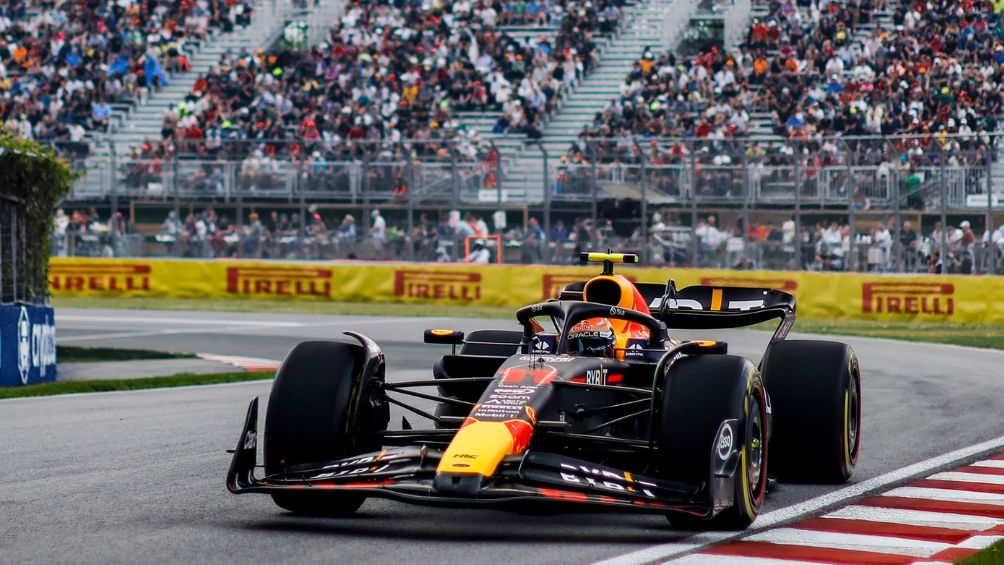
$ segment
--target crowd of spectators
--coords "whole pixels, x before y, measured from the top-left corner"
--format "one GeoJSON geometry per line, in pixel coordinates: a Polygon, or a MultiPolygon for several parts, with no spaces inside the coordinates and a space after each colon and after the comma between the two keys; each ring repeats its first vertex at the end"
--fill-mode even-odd
{"type": "Polygon", "coordinates": [[[595,34],[612,33],[620,17],[623,0],[548,0],[528,2],[504,2],[497,0],[466,0],[458,2],[389,2],[385,0],[356,0],[349,3],[322,43],[302,52],[281,47],[225,54],[207,74],[199,77],[185,100],[165,113],[160,142],[150,142],[140,150],[140,156],[162,152],[194,152],[209,157],[228,150],[242,157],[259,150],[266,154],[300,157],[317,153],[324,159],[358,158],[404,140],[414,141],[414,156],[425,159],[453,152],[474,159],[478,144],[474,134],[457,127],[455,112],[470,110],[502,110],[499,131],[530,131],[539,126],[542,116],[554,108],[558,95],[595,64],[595,34]],[[527,21],[555,24],[559,31],[555,37],[509,36],[500,25],[527,21]]]}
{"type": "Polygon", "coordinates": [[[986,271],[1001,272],[1004,267],[1004,225],[978,235],[965,220],[944,230],[946,262],[941,261],[942,228],[940,222],[935,223],[930,231],[923,233],[909,220],[903,220],[897,232],[895,220],[891,218],[857,221],[855,231],[846,220],[821,221],[803,217],[800,230],[793,216],[778,222],[752,221],[744,230],[742,217],[737,218],[733,226],[721,226],[714,215],[700,215],[692,228],[687,217],[682,220],[678,212],[668,210],[654,215],[649,227],[648,251],[651,263],[716,268],[789,270],[796,267],[796,251],[800,262],[797,267],[804,270],[830,271],[915,272],[969,274],[986,271]]]}
{"type": "Polygon", "coordinates": [[[151,90],[167,84],[169,70],[187,70],[190,47],[206,39],[213,31],[227,31],[250,22],[251,8],[248,0],[119,0],[115,1],[13,0],[0,7],[0,118],[7,132],[26,138],[55,143],[74,155],[87,155],[85,136],[89,131],[104,132],[109,130],[113,104],[141,102],[151,90]]]}
{"type": "MultiPolygon", "coordinates": [[[[827,0],[804,2],[771,0],[766,17],[754,18],[744,44],[729,53],[713,47],[691,58],[647,50],[627,76],[620,93],[582,132],[582,138],[598,138],[587,150],[581,142],[571,155],[590,160],[634,162],[644,153],[657,154],[642,147],[632,138],[692,137],[703,140],[697,150],[706,153],[705,164],[728,164],[742,156],[754,113],[766,113],[777,138],[806,142],[797,149],[822,160],[839,159],[818,147],[823,137],[914,135],[922,137],[897,143],[892,152],[910,164],[977,163],[985,157],[988,138],[975,134],[997,130],[1004,103],[1004,5],[990,0],[827,0]]],[[[791,147],[775,141],[761,146],[763,160],[791,160],[791,147]]],[[[661,150],[682,157],[685,153],[665,142],[661,150]]],[[[839,147],[839,153],[855,153],[854,141],[839,147]]],[[[876,165],[884,156],[875,154],[872,159],[876,165]]]]}
{"type": "Polygon", "coordinates": [[[103,217],[93,208],[67,212],[59,208],[54,219],[53,255],[90,256],[164,255],[209,258],[226,258],[411,260],[432,262],[577,264],[580,251],[609,248],[646,251],[648,264],[685,267],[748,269],[945,273],[966,274],[993,272],[1004,275],[1004,224],[981,232],[965,219],[942,228],[941,222],[925,222],[925,229],[903,216],[897,230],[896,218],[871,216],[856,219],[853,231],[846,218],[802,216],[800,228],[793,217],[751,217],[747,228],[742,215],[730,214],[727,221],[715,214],[689,212],[667,208],[655,211],[647,227],[648,239],[643,240],[638,222],[586,217],[553,217],[547,232],[537,216],[528,216],[526,224],[504,224],[504,213],[485,217],[479,212],[417,213],[410,222],[400,211],[387,217],[377,208],[358,216],[356,211],[340,214],[310,206],[302,218],[298,209],[245,213],[239,225],[231,212],[217,212],[211,207],[181,214],[172,209],[154,232],[151,226],[137,228],[119,213],[103,217]]]}

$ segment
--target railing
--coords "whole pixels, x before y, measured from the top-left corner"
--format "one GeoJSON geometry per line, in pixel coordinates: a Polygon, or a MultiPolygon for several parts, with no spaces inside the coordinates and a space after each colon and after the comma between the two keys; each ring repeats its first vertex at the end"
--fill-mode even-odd
{"type": "Polygon", "coordinates": [[[351,203],[382,202],[450,203],[464,201],[477,202],[478,193],[486,184],[492,166],[479,161],[415,162],[406,160],[384,161],[298,162],[269,159],[237,161],[217,160],[133,159],[114,162],[103,158],[90,158],[73,164],[87,175],[86,182],[77,182],[67,201],[85,201],[112,197],[148,200],[235,200],[304,199],[351,203]]]}

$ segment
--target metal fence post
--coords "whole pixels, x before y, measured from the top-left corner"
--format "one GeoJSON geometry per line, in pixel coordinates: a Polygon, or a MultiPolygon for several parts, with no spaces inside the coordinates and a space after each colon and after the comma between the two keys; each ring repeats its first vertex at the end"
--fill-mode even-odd
{"type": "Polygon", "coordinates": [[[640,255],[643,262],[648,265],[648,251],[649,247],[648,232],[648,221],[647,190],[647,174],[646,165],[648,157],[643,147],[639,145],[640,153],[640,233],[640,255]]]}
{"type": "Polygon", "coordinates": [[[895,272],[903,272],[904,258],[906,251],[903,247],[901,239],[902,235],[902,221],[899,185],[898,183],[892,183],[891,192],[893,203],[893,208],[895,228],[893,236],[894,261],[893,268],[895,272]]]}
{"type": "Polygon", "coordinates": [[[457,155],[455,147],[450,143],[449,149],[452,190],[453,206],[455,207],[459,207],[461,203],[461,195],[460,182],[457,167],[457,155]]]}
{"type": "Polygon", "coordinates": [[[793,160],[795,221],[794,246],[794,270],[802,270],[801,256],[802,248],[801,189],[801,170],[799,164],[800,153],[797,142],[793,142],[794,148],[793,160]]]}
{"type": "Polygon", "coordinates": [[[698,220],[696,178],[697,173],[696,156],[695,148],[691,144],[687,144],[690,158],[690,166],[688,187],[690,195],[691,213],[691,233],[690,237],[691,257],[691,267],[699,267],[698,258],[700,247],[697,237],[696,230],[698,220]]]}
{"type": "Polygon", "coordinates": [[[942,275],[947,272],[947,206],[947,185],[945,161],[945,155],[943,149],[939,145],[939,190],[940,194],[941,230],[940,254],[942,265],[942,275]]]}
{"type": "Polygon", "coordinates": [[[11,223],[11,235],[10,239],[11,245],[11,253],[10,253],[12,264],[12,296],[15,303],[19,302],[18,297],[19,282],[18,273],[19,266],[18,255],[17,251],[19,239],[17,236],[18,215],[17,213],[18,209],[16,205],[9,206],[11,223]]]}
{"type": "MultiPolygon", "coordinates": [[[[538,146],[542,152],[543,158],[544,217],[544,231],[545,235],[544,240],[549,243],[551,222],[551,211],[552,203],[551,186],[549,175],[549,156],[548,152],[543,144],[538,142],[538,146]]],[[[595,187],[594,190],[594,201],[593,205],[595,210],[595,187]]],[[[594,213],[594,226],[595,224],[595,212],[594,213]]],[[[545,250],[549,248],[545,246],[545,250]]]]}
{"type": "Polygon", "coordinates": [[[847,190],[848,214],[848,253],[846,270],[851,271],[858,271],[859,265],[858,266],[859,253],[857,242],[856,217],[854,204],[853,191],[847,190]]]}
{"type": "Polygon", "coordinates": [[[590,183],[591,205],[591,217],[594,229],[598,226],[598,211],[597,204],[598,188],[597,159],[596,151],[591,141],[587,141],[587,145],[592,155],[589,160],[590,164],[590,183]]]}
{"type": "Polygon", "coordinates": [[[368,155],[364,154],[361,160],[359,185],[363,204],[363,213],[359,232],[364,238],[368,238],[370,230],[371,213],[369,171],[368,155]]]}
{"type": "MultiPolygon", "coordinates": [[[[749,240],[750,224],[750,216],[749,212],[750,204],[749,183],[748,179],[749,173],[745,153],[741,153],[739,158],[742,174],[740,185],[742,193],[742,226],[740,236],[742,243],[742,254],[743,268],[747,268],[751,261],[749,240]]],[[[725,265],[729,268],[734,268],[734,265],[725,265]]]]}
{"type": "Polygon", "coordinates": [[[986,172],[987,212],[986,229],[987,239],[985,252],[987,265],[986,270],[986,274],[994,274],[995,269],[996,251],[993,241],[994,222],[993,217],[993,155],[995,150],[994,146],[998,138],[990,138],[990,147],[985,158],[986,162],[986,172]]]}

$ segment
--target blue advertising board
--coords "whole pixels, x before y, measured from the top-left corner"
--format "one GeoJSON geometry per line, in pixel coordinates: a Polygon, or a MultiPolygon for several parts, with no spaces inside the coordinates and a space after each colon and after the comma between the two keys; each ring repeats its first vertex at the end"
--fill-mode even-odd
{"type": "Polygon", "coordinates": [[[56,380],[57,374],[54,312],[52,307],[15,304],[0,306],[0,386],[18,386],[56,380]]]}

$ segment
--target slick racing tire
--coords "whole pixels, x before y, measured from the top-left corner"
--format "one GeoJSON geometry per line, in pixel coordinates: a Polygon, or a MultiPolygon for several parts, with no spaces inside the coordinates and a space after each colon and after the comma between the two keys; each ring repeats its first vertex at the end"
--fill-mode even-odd
{"type": "MultiPolygon", "coordinates": [[[[266,475],[280,473],[290,465],[325,462],[379,449],[379,446],[355,445],[360,430],[350,429],[349,413],[354,395],[359,395],[364,348],[355,344],[319,341],[308,341],[296,345],[287,355],[277,372],[270,394],[264,426],[264,459],[266,475]]],[[[315,515],[343,515],[355,512],[366,498],[358,493],[334,492],[272,494],[272,498],[278,506],[295,513],[315,515]]]]}
{"type": "Polygon", "coordinates": [[[770,397],[773,419],[771,442],[771,471],[783,482],[834,484],[846,482],[852,474],[857,461],[860,443],[861,405],[860,368],[854,351],[846,344],[828,341],[793,340],[774,344],[768,349],[761,366],[766,388],[770,397]]]}
{"type": "Polygon", "coordinates": [[[745,358],[726,355],[701,355],[681,359],[670,367],[661,401],[659,439],[660,452],[666,454],[660,464],[662,477],[691,484],[707,484],[711,479],[713,458],[720,457],[714,450],[719,430],[724,420],[737,420],[731,444],[739,451],[739,461],[732,481],[731,506],[710,520],[674,514],[666,516],[675,527],[709,529],[743,529],[753,522],[758,514],[767,490],[767,405],[764,387],[756,367],[745,358]]]}

